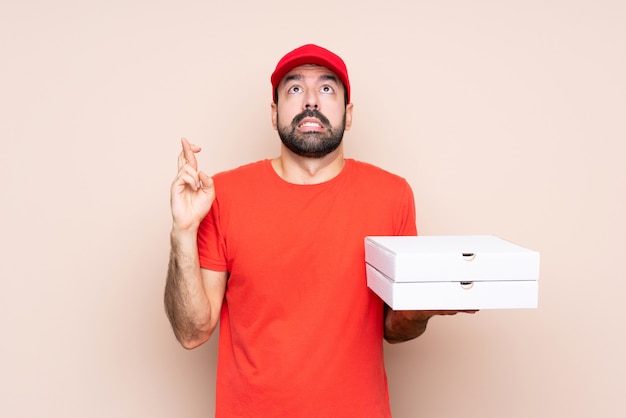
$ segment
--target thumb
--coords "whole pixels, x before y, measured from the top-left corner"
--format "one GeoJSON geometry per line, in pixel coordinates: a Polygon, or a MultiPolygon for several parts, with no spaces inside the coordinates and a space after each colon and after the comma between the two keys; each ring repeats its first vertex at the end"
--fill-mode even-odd
{"type": "Polygon", "coordinates": [[[202,171],[198,171],[198,177],[201,182],[202,186],[202,190],[206,193],[208,193],[212,192],[213,188],[214,188],[213,179],[207,175],[207,174],[202,171]]]}

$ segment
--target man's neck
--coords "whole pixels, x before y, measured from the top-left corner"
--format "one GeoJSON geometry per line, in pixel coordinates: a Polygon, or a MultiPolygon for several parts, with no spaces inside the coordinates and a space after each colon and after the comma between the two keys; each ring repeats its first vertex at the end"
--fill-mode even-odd
{"type": "Polygon", "coordinates": [[[297,184],[316,184],[328,181],[338,175],[344,167],[345,161],[343,155],[343,151],[340,147],[335,151],[321,158],[310,158],[298,156],[283,148],[280,156],[272,160],[272,165],[276,173],[284,180],[290,183],[297,184]]]}

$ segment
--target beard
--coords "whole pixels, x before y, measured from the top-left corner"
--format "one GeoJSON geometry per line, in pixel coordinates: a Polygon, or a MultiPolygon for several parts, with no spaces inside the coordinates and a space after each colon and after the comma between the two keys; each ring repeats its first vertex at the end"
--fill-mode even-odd
{"type": "Polygon", "coordinates": [[[295,116],[290,125],[284,126],[280,125],[279,114],[277,118],[278,134],[283,144],[291,151],[297,155],[309,158],[321,158],[334,151],[338,148],[341,143],[345,129],[345,124],[346,118],[345,111],[341,125],[333,127],[330,122],[322,113],[315,109],[307,109],[295,116]],[[324,132],[301,132],[297,130],[297,126],[307,117],[312,117],[318,119],[327,130],[324,132]]]}

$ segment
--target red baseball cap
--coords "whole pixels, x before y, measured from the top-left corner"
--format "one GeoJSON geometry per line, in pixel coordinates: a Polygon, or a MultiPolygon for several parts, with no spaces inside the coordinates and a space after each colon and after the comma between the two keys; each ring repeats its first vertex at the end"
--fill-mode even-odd
{"type": "Polygon", "coordinates": [[[327,68],[337,75],[342,82],[346,91],[347,102],[350,103],[350,85],[348,75],[347,68],[344,62],[339,56],[328,50],[319,46],[312,44],[307,44],[295,49],[284,56],[278,63],[275,70],[271,76],[272,90],[272,99],[276,102],[276,88],[285,75],[294,68],[302,65],[311,64],[319,65],[327,68]]]}

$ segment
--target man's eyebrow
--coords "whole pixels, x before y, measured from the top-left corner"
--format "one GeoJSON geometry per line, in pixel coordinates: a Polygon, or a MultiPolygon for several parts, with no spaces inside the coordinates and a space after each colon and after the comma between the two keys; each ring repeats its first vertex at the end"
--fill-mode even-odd
{"type": "MultiPolygon", "coordinates": [[[[338,77],[333,74],[323,74],[325,75],[321,75],[318,79],[320,81],[333,81],[338,84],[339,82],[338,77]]],[[[293,75],[289,75],[284,78],[284,83],[286,83],[294,80],[299,81],[303,79],[303,76],[299,74],[291,74],[293,75]]]]}
{"type": "Polygon", "coordinates": [[[333,81],[338,84],[339,82],[337,77],[333,74],[327,74],[319,77],[319,80],[322,81],[333,81]]]}
{"type": "Polygon", "coordinates": [[[290,81],[297,80],[302,80],[302,76],[299,74],[291,74],[293,75],[289,75],[284,78],[284,83],[286,83],[290,81]]]}

